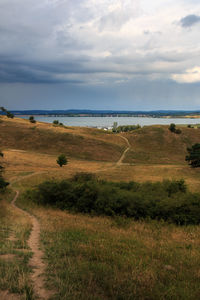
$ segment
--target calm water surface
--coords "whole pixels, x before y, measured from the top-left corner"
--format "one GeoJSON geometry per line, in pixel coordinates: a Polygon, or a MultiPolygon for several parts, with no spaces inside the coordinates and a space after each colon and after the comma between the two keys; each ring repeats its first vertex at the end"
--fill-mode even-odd
{"type": "MultiPolygon", "coordinates": [[[[115,121],[116,123],[117,121],[118,125],[134,125],[138,124],[142,126],[147,125],[167,125],[171,123],[180,124],[196,124],[200,123],[200,119],[177,118],[172,118],[168,119],[162,118],[140,117],[55,117],[39,116],[35,116],[36,120],[44,122],[51,123],[55,120],[57,120],[67,126],[93,127],[111,127],[115,121]]],[[[22,118],[29,118],[29,116],[25,116],[22,118]]]]}

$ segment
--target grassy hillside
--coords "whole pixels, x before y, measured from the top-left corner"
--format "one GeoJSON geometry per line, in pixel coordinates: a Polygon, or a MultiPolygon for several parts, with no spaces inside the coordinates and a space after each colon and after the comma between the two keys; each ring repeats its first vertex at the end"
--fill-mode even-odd
{"type": "Polygon", "coordinates": [[[51,124],[39,122],[32,124],[27,120],[17,119],[12,120],[5,117],[0,117],[0,139],[1,147],[4,151],[4,159],[6,170],[6,178],[8,179],[19,176],[23,177],[24,173],[42,172],[41,179],[52,177],[64,178],[69,177],[78,171],[93,172],[103,179],[118,181],[123,180],[128,181],[132,180],[141,182],[146,181],[161,181],[164,179],[179,179],[184,178],[192,191],[200,191],[199,181],[200,177],[199,170],[190,168],[185,161],[186,148],[196,142],[200,142],[200,130],[185,127],[181,127],[182,132],[180,135],[172,133],[168,130],[168,126],[147,126],[132,132],[118,134],[114,134],[91,128],[64,127],[55,127],[51,124]],[[56,162],[57,155],[63,152],[66,153],[69,159],[69,164],[63,168],[59,168],[56,162]],[[127,137],[131,145],[131,149],[126,154],[122,164],[115,165],[117,161],[127,147],[127,143],[121,136],[127,137]]]}
{"type": "MultiPolygon", "coordinates": [[[[20,199],[20,206],[33,212],[40,220],[42,231],[41,236],[46,262],[48,263],[46,272],[48,287],[56,292],[55,299],[120,299],[124,300],[129,299],[197,299],[199,294],[199,270],[200,266],[199,237],[200,230],[198,226],[179,227],[154,221],[144,222],[135,222],[131,220],[120,218],[93,217],[79,214],[71,214],[55,209],[39,207],[20,199]]],[[[31,184],[29,179],[25,184],[31,184]]]]}
{"type": "MultiPolygon", "coordinates": [[[[79,171],[83,171],[96,173],[98,177],[115,181],[159,181],[169,178],[177,179],[184,178],[192,191],[200,191],[199,181],[200,177],[199,170],[190,168],[185,161],[186,148],[196,142],[200,142],[200,130],[182,128],[182,135],[176,135],[170,132],[166,126],[155,126],[145,127],[139,130],[122,134],[131,143],[131,148],[126,154],[124,160],[125,164],[116,163],[127,146],[126,141],[117,134],[110,134],[96,129],[70,127],[64,128],[42,123],[31,124],[26,120],[15,119],[11,120],[1,116],[0,127],[0,141],[4,156],[2,160],[6,170],[5,176],[12,184],[12,190],[20,190],[20,197],[17,201],[20,206],[36,216],[41,226],[40,244],[46,266],[45,273],[46,280],[45,287],[54,291],[53,299],[123,299],[184,299],[198,299],[200,291],[199,285],[200,271],[200,230],[199,226],[178,226],[161,222],[147,220],[137,222],[132,219],[120,217],[100,217],[71,213],[48,207],[39,206],[23,197],[22,193],[47,179],[67,178],[79,171]],[[69,155],[69,164],[61,169],[56,163],[56,157],[61,151],[69,155]]],[[[33,289],[35,283],[30,280],[31,272],[35,269],[28,264],[31,253],[27,241],[31,228],[30,219],[8,203],[14,196],[9,193],[0,195],[0,278],[0,298],[6,294],[10,296],[14,293],[14,299],[36,299],[33,289]]]]}
{"type": "Polygon", "coordinates": [[[0,144],[2,150],[10,148],[15,149],[26,150],[34,152],[49,154],[55,154],[64,153],[71,157],[90,160],[111,161],[117,161],[125,147],[125,143],[121,138],[116,136],[113,134],[109,134],[98,130],[92,129],[68,128],[56,127],[50,124],[40,123],[32,124],[27,120],[17,119],[9,120],[4,117],[1,117],[0,128],[0,144]]]}
{"type": "Polygon", "coordinates": [[[168,130],[168,126],[146,126],[142,128],[134,131],[130,133],[122,133],[129,141],[131,145],[131,150],[127,154],[124,162],[128,163],[145,164],[184,164],[185,162],[186,149],[194,143],[200,143],[200,130],[191,128],[181,127],[182,134],[177,134],[173,133],[168,130]]]}

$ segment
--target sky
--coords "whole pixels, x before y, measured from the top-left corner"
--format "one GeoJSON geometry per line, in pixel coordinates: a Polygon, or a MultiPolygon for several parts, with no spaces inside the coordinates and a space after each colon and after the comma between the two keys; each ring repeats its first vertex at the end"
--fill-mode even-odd
{"type": "Polygon", "coordinates": [[[98,109],[124,110],[195,109],[200,109],[200,0],[194,0],[84,0],[0,0],[0,105],[12,110],[31,109],[98,109]]]}

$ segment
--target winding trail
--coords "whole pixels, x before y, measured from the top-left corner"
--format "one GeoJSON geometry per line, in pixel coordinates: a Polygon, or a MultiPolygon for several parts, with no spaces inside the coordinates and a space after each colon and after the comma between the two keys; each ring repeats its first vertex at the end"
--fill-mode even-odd
{"type": "Polygon", "coordinates": [[[40,231],[40,225],[37,219],[32,215],[26,211],[16,206],[16,201],[19,195],[19,191],[17,190],[14,198],[11,204],[13,207],[31,219],[32,225],[32,230],[28,241],[28,245],[33,253],[33,255],[29,262],[29,264],[33,269],[33,274],[32,272],[31,277],[33,284],[33,290],[35,295],[39,297],[39,299],[43,299],[45,300],[50,299],[48,298],[53,295],[51,291],[47,291],[44,286],[44,274],[46,266],[45,265],[42,259],[43,255],[44,256],[43,252],[39,249],[40,231]]]}
{"type": "MultiPolygon", "coordinates": [[[[30,248],[33,254],[32,258],[30,259],[29,264],[33,269],[33,274],[32,272],[31,277],[33,284],[33,289],[34,293],[39,299],[48,300],[53,294],[53,292],[51,291],[46,290],[44,286],[44,274],[46,266],[45,265],[42,259],[44,255],[42,251],[41,251],[39,247],[40,235],[40,225],[36,217],[32,215],[26,211],[20,208],[16,205],[16,201],[19,195],[19,191],[17,190],[16,189],[16,194],[12,202],[11,203],[12,206],[20,212],[26,215],[31,220],[32,224],[32,230],[28,241],[28,245],[30,248]]],[[[100,171],[104,171],[107,169],[114,168],[123,164],[123,161],[127,152],[130,150],[131,146],[127,138],[121,135],[119,135],[120,137],[126,141],[128,147],[125,149],[120,158],[113,166],[100,171]]],[[[18,178],[12,182],[12,184],[20,181],[23,179],[31,177],[38,174],[43,172],[37,172],[20,178],[18,178]]]]}
{"type": "Polygon", "coordinates": [[[128,139],[125,137],[121,135],[119,135],[121,138],[125,140],[128,147],[124,150],[118,161],[116,162],[112,165],[108,167],[102,169],[97,172],[103,172],[108,170],[113,169],[119,166],[124,165],[129,165],[129,163],[125,164],[124,162],[123,164],[124,157],[125,159],[126,154],[131,148],[131,146],[128,139]]]}
{"type": "Polygon", "coordinates": [[[120,158],[117,162],[116,165],[118,166],[123,164],[123,161],[127,152],[131,149],[131,146],[128,139],[125,137],[121,135],[119,135],[120,137],[126,141],[128,147],[125,149],[120,158]]]}

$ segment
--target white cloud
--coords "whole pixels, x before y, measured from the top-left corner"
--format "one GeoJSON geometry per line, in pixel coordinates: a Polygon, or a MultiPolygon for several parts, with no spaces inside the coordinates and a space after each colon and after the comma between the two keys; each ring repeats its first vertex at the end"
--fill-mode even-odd
{"type": "Polygon", "coordinates": [[[179,83],[193,83],[200,82],[200,67],[194,67],[194,68],[186,70],[186,72],[182,74],[174,74],[172,75],[172,79],[179,83]]]}

